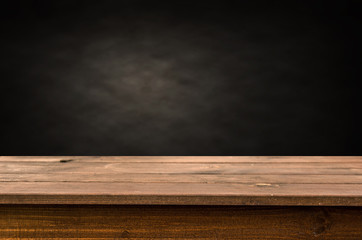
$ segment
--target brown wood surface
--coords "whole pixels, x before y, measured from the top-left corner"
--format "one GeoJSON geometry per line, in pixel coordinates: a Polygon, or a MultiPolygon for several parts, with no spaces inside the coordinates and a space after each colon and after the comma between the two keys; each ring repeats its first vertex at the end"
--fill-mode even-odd
{"type": "Polygon", "coordinates": [[[137,205],[122,206],[112,205],[81,205],[0,205],[0,239],[134,239],[255,239],[284,239],[307,240],[313,239],[326,240],[357,240],[362,238],[362,207],[269,207],[215,206],[211,207],[203,206],[147,206],[137,205]]]}
{"type": "Polygon", "coordinates": [[[17,157],[1,156],[0,161],[0,204],[140,204],[215,205],[298,205],[321,206],[362,206],[362,157],[210,157],[94,157],[78,156],[46,157],[17,157]]]}
{"type": "Polygon", "coordinates": [[[173,162],[178,163],[186,162],[193,163],[236,163],[259,163],[264,162],[275,163],[279,162],[284,163],[300,162],[301,163],[324,163],[343,162],[341,163],[352,162],[361,163],[361,156],[120,156],[49,156],[0,156],[0,161],[27,162],[53,162],[66,161],[97,162],[129,162],[133,163],[138,162],[146,162],[150,163],[161,162],[169,163],[173,162]]]}

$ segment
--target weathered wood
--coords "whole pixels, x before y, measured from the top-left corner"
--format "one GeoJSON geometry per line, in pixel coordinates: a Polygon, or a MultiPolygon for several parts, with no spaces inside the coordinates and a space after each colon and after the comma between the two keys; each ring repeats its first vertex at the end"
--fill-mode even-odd
{"type": "Polygon", "coordinates": [[[209,205],[329,205],[362,206],[361,198],[362,194],[361,184],[323,184],[322,188],[320,184],[270,184],[266,183],[244,184],[211,184],[189,183],[80,183],[58,182],[39,182],[35,183],[23,182],[4,182],[0,191],[1,195],[0,199],[0,203],[7,204],[15,203],[20,204],[25,204],[29,203],[38,204],[127,204],[175,204],[188,205],[192,204],[209,205]]]}
{"type": "Polygon", "coordinates": [[[62,239],[222,239],[318,239],[322,240],[359,239],[362,235],[362,157],[84,157],[66,157],[0,157],[0,239],[39,239],[43,238],[62,239]]]}
{"type": "Polygon", "coordinates": [[[38,239],[42,238],[61,239],[188,239],[288,239],[353,240],[360,239],[362,235],[362,208],[344,207],[255,207],[225,206],[221,207],[193,206],[86,206],[69,205],[67,206],[35,205],[0,205],[0,239],[38,239]]]}
{"type": "Polygon", "coordinates": [[[0,157],[0,203],[5,204],[161,204],[240,205],[291,205],[362,206],[362,157],[357,157],[0,157]]]}
{"type": "Polygon", "coordinates": [[[215,164],[209,163],[200,164],[184,163],[103,163],[99,162],[95,163],[81,163],[77,162],[59,163],[27,163],[0,162],[0,174],[15,173],[28,174],[45,172],[49,174],[76,173],[137,173],[170,174],[281,174],[315,174],[319,175],[324,174],[343,174],[348,175],[355,174],[362,175],[362,160],[361,163],[335,163],[331,164],[321,163],[308,164],[304,163],[292,163],[294,164],[281,163],[275,164],[271,163],[245,164],[247,163],[231,164],[225,164],[219,163],[215,164]]]}
{"type": "Polygon", "coordinates": [[[361,163],[362,159],[362,156],[121,156],[123,157],[117,156],[0,156],[0,162],[4,161],[25,162],[58,162],[62,161],[65,162],[69,161],[84,162],[129,162],[133,163],[137,162],[150,163],[162,162],[167,163],[292,163],[296,162],[305,163],[347,163],[352,162],[361,163]]]}
{"type": "Polygon", "coordinates": [[[139,173],[75,173],[50,174],[48,173],[35,173],[31,174],[25,173],[20,174],[16,173],[9,173],[5,174],[0,174],[0,182],[93,182],[108,183],[112,182],[137,183],[217,183],[239,183],[252,184],[259,183],[280,184],[284,183],[288,184],[292,183],[303,184],[362,184],[362,175],[313,175],[301,174],[297,175],[287,174],[280,175],[262,174],[242,174],[244,175],[232,174],[161,174],[139,173]]]}

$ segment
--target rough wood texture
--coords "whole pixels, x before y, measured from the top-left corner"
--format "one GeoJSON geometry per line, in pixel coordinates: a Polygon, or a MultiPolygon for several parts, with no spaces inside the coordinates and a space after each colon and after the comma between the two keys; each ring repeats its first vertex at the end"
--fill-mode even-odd
{"type": "Polygon", "coordinates": [[[329,240],[360,239],[362,235],[362,177],[362,157],[356,157],[0,157],[0,239],[180,239],[310,239],[329,240]]]}
{"type": "Polygon", "coordinates": [[[45,157],[12,157],[2,156],[0,160],[0,204],[7,204],[163,204],[186,205],[281,205],[336,206],[362,206],[362,157],[87,157],[83,156],[45,157]]]}
{"type": "Polygon", "coordinates": [[[284,239],[307,240],[313,239],[326,240],[354,240],[361,239],[362,229],[362,208],[356,207],[267,207],[215,206],[211,207],[203,206],[146,206],[138,205],[120,206],[84,205],[80,206],[72,205],[0,205],[0,239],[124,239],[255,239],[284,239]]]}

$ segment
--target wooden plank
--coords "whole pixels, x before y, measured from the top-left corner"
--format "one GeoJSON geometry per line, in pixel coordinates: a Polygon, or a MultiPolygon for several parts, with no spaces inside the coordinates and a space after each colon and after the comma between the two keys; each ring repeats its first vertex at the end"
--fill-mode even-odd
{"type": "Polygon", "coordinates": [[[329,205],[336,206],[341,205],[362,206],[362,162],[360,157],[275,157],[276,161],[263,157],[128,157],[97,157],[79,157],[79,160],[60,157],[24,157],[25,161],[18,157],[2,157],[0,163],[0,203],[7,204],[15,203],[46,204],[179,204],[258,205],[329,205]],[[215,161],[206,163],[205,159],[215,161]],[[335,159],[331,162],[325,162],[329,159],[335,159]],[[189,162],[190,158],[197,162],[189,162]],[[227,158],[229,162],[221,162],[227,158]],[[350,159],[343,163],[342,159],[350,159]],[[135,158],[139,162],[132,162],[135,158]],[[154,163],[151,159],[158,159],[154,163]]]}
{"type": "Polygon", "coordinates": [[[279,240],[281,239],[352,240],[360,239],[362,232],[362,208],[314,207],[238,207],[226,206],[222,207],[192,206],[66,206],[62,205],[54,206],[0,205],[0,239],[41,239],[118,239],[122,238],[133,239],[261,239],[279,240]]]}
{"type": "Polygon", "coordinates": [[[23,182],[2,182],[0,192],[0,203],[5,204],[102,204],[151,204],[216,205],[327,205],[336,206],[340,205],[351,206],[362,206],[362,184],[318,184],[269,184],[265,183],[245,184],[229,184],[171,183],[83,183],[61,182],[39,182],[35,183],[23,182]]]}
{"type": "Polygon", "coordinates": [[[261,162],[270,163],[291,163],[295,162],[306,163],[342,163],[355,162],[360,163],[362,160],[362,156],[0,156],[0,162],[4,161],[25,162],[50,162],[69,161],[69,160],[77,162],[149,162],[153,163],[155,162],[170,163],[263,163],[261,162]]]}
{"type": "Polygon", "coordinates": [[[77,162],[59,163],[34,163],[0,162],[0,174],[13,173],[19,173],[23,174],[38,173],[42,172],[59,174],[64,173],[143,173],[166,174],[340,174],[357,174],[362,175],[362,163],[335,163],[331,164],[317,163],[310,164],[306,163],[284,163],[274,164],[266,163],[252,164],[248,163],[232,164],[214,164],[166,163],[106,163],[94,162],[85,164],[77,162]]]}
{"type": "Polygon", "coordinates": [[[236,175],[214,174],[158,174],[116,173],[72,173],[50,174],[45,173],[33,174],[15,173],[13,174],[0,174],[0,182],[86,182],[96,182],[105,183],[109,182],[148,183],[206,183],[210,184],[215,183],[244,183],[248,184],[263,183],[278,184],[287,183],[310,184],[362,184],[362,175],[294,175],[286,174],[282,175],[252,174],[236,175]]]}

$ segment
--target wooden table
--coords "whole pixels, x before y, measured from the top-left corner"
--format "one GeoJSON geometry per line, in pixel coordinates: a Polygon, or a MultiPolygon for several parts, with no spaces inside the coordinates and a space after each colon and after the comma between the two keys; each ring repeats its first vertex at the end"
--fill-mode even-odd
{"type": "Polygon", "coordinates": [[[41,238],[64,239],[196,239],[342,239],[362,239],[362,157],[76,157],[0,157],[0,239],[37,239],[41,238]]]}

